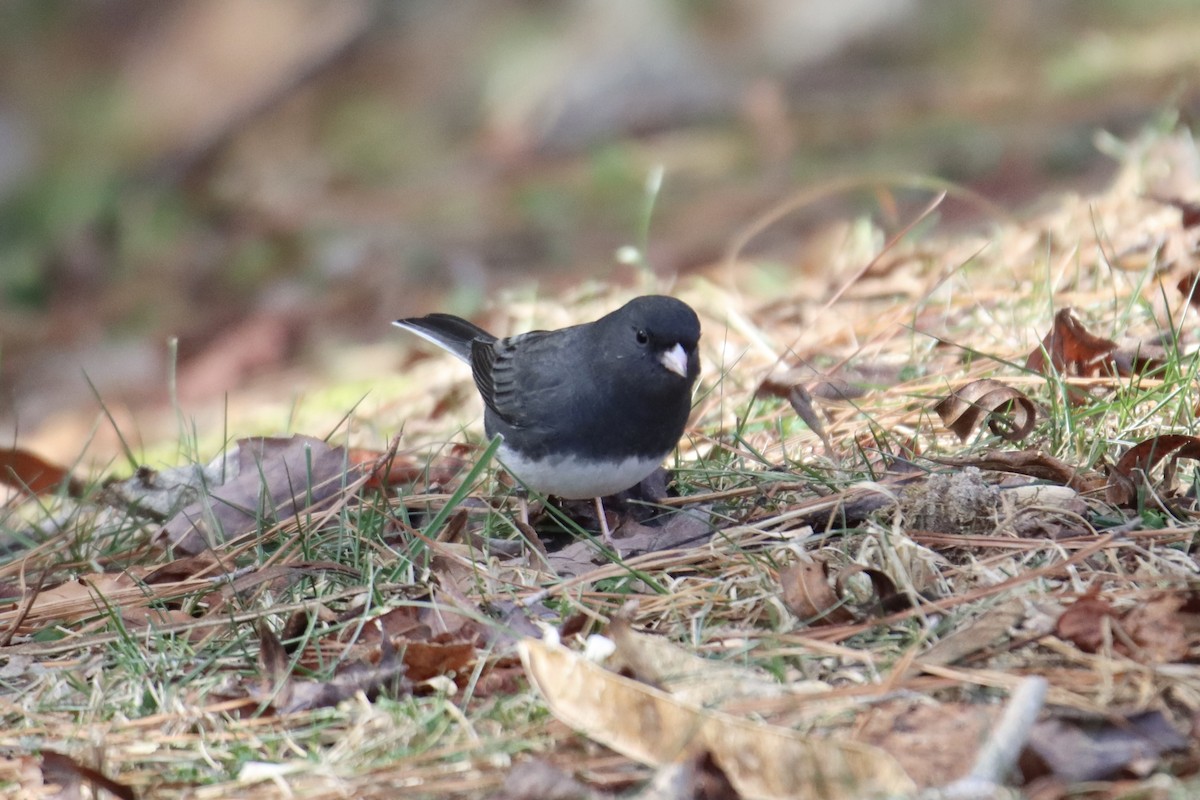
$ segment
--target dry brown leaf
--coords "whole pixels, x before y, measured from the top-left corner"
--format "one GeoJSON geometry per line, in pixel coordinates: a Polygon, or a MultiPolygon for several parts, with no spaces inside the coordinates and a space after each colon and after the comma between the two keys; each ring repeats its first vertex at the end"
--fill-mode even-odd
{"type": "Polygon", "coordinates": [[[1176,284],[1176,288],[1187,300],[1190,305],[1195,306],[1200,306],[1200,272],[1193,270],[1181,277],[1176,284]]]}
{"type": "Polygon", "coordinates": [[[1174,464],[1179,458],[1200,459],[1200,438],[1181,434],[1167,434],[1150,438],[1131,447],[1118,461],[1110,473],[1106,489],[1106,499],[1115,505],[1126,506],[1136,501],[1138,485],[1144,483],[1151,470],[1165,459],[1168,478],[1174,471],[1174,464]]]}
{"type": "Polygon", "coordinates": [[[827,452],[831,451],[831,443],[825,429],[824,425],[813,404],[813,398],[809,391],[800,383],[780,383],[769,378],[763,381],[756,393],[757,396],[773,396],[787,399],[792,408],[800,418],[822,441],[827,452]]]}
{"type": "Polygon", "coordinates": [[[84,766],[69,756],[52,750],[41,750],[41,771],[45,782],[60,787],[57,793],[43,797],[65,800],[84,797],[80,789],[86,784],[91,787],[90,796],[97,796],[97,789],[103,789],[121,800],[136,800],[137,795],[132,787],[116,782],[94,769],[84,766]]]}
{"type": "Polygon", "coordinates": [[[262,705],[272,707],[277,713],[286,714],[335,705],[361,692],[370,700],[385,692],[390,696],[395,697],[411,692],[411,684],[405,676],[405,665],[399,654],[387,639],[381,640],[377,659],[343,662],[329,681],[300,679],[291,674],[289,656],[279,639],[264,623],[259,625],[259,660],[261,679],[257,685],[248,687],[247,695],[262,705]]]}
{"type": "Polygon", "coordinates": [[[1130,656],[1152,663],[1170,663],[1184,660],[1188,656],[1189,646],[1186,625],[1179,612],[1184,605],[1186,598],[1179,594],[1162,594],[1139,603],[1121,617],[1121,627],[1139,650],[1130,656]]]}
{"type": "Polygon", "coordinates": [[[980,379],[972,382],[953,391],[935,406],[935,411],[949,430],[955,433],[961,441],[966,441],[977,428],[985,422],[993,433],[1010,442],[1018,442],[1027,437],[1032,430],[1036,419],[1036,410],[1032,401],[1021,392],[998,381],[990,379],[980,379]]]}
{"type": "Polygon", "coordinates": [[[917,664],[908,671],[908,675],[916,674],[924,666],[949,666],[975,653],[985,650],[1003,639],[1024,617],[1024,606],[1020,600],[1011,599],[987,610],[973,621],[940,639],[917,657],[917,664]]]}
{"type": "Polygon", "coordinates": [[[1014,473],[1049,481],[1069,487],[1080,493],[1086,493],[1103,485],[1103,477],[1098,473],[1085,473],[1063,461],[1037,450],[1007,451],[987,451],[977,456],[957,457],[929,457],[932,461],[949,466],[972,467],[983,470],[1014,473]]]}
{"type": "Polygon", "coordinates": [[[1105,620],[1115,618],[1117,613],[1110,603],[1099,596],[1099,588],[1095,588],[1087,594],[1077,600],[1060,615],[1055,626],[1055,634],[1058,638],[1071,642],[1083,651],[1092,653],[1096,652],[1102,647],[1105,640],[1104,628],[1105,620]]]}
{"type": "Polygon", "coordinates": [[[608,634],[616,645],[616,651],[610,659],[610,667],[635,679],[666,691],[680,701],[706,708],[716,708],[735,700],[749,697],[760,698],[799,694],[810,694],[828,690],[828,685],[816,682],[782,684],[764,672],[698,656],[663,638],[633,630],[627,617],[618,616],[609,627],[608,634]]]}
{"type": "Polygon", "coordinates": [[[543,759],[531,759],[514,764],[505,778],[500,792],[492,796],[489,800],[602,800],[613,796],[592,790],[574,778],[564,770],[543,759]]]}
{"type": "Polygon", "coordinates": [[[83,493],[83,484],[73,478],[67,469],[50,463],[27,451],[16,448],[0,448],[0,483],[31,494],[36,495],[53,492],[65,484],[69,494],[76,497],[83,493]]]}
{"type": "Polygon", "coordinates": [[[1106,780],[1130,768],[1144,775],[1155,769],[1163,753],[1187,749],[1189,743],[1159,711],[1149,711],[1114,720],[1110,714],[1090,721],[1051,719],[1042,721],[1034,726],[1021,767],[1027,779],[1049,773],[1069,783],[1106,780]]]}
{"type": "MultiPolygon", "coordinates": [[[[614,532],[614,543],[625,559],[647,553],[700,545],[710,539],[714,531],[706,513],[702,508],[673,511],[660,526],[648,525],[630,518],[623,521],[614,532]]],[[[598,566],[611,564],[611,557],[593,541],[580,540],[548,554],[548,560],[553,570],[561,577],[581,576],[598,566]]]]}
{"type": "Polygon", "coordinates": [[[368,488],[380,489],[424,481],[431,485],[447,486],[470,464],[465,459],[453,457],[436,458],[425,464],[409,455],[401,455],[394,452],[352,448],[347,451],[348,463],[361,466],[370,476],[364,485],[368,488]]]}
{"type": "Polygon", "coordinates": [[[913,780],[923,787],[944,785],[966,774],[976,759],[980,747],[999,712],[995,706],[934,702],[928,698],[919,701],[901,700],[883,703],[870,710],[861,723],[861,735],[863,740],[891,754],[913,780]]]}
{"type": "MultiPolygon", "coordinates": [[[[429,626],[420,620],[422,609],[414,605],[405,605],[391,609],[361,625],[349,625],[341,627],[338,636],[339,640],[351,644],[372,644],[379,641],[381,636],[426,640],[433,636],[429,626]]],[[[350,610],[340,621],[344,622],[359,619],[364,609],[360,606],[350,610]]]]}
{"type": "Polygon", "coordinates": [[[306,436],[299,435],[287,438],[262,437],[240,440],[238,444],[236,476],[181,511],[163,527],[155,541],[158,545],[170,545],[183,554],[196,554],[229,539],[302,513],[331,499],[356,478],[357,467],[347,470],[345,449],[332,447],[324,441],[306,436]]]}
{"type": "Polygon", "coordinates": [[[830,583],[828,575],[828,564],[823,561],[807,561],[794,564],[780,571],[779,577],[784,605],[800,620],[808,624],[841,624],[855,621],[855,617],[838,597],[830,583]]]}
{"type": "Polygon", "coordinates": [[[614,673],[557,645],[525,638],[517,645],[530,683],[541,693],[554,716],[572,728],[638,762],[659,767],[707,752],[740,795],[757,798],[791,798],[795,800],[854,800],[915,791],[915,786],[893,758],[882,750],[855,742],[804,737],[791,730],[707,710],[683,702],[663,691],[614,673]]]}
{"type": "Polygon", "coordinates": [[[1140,662],[1165,663],[1183,660],[1189,653],[1187,622],[1181,612],[1187,598],[1182,594],[1164,593],[1147,599],[1121,614],[1094,589],[1063,612],[1056,625],[1056,635],[1087,652],[1098,652],[1105,640],[1105,619],[1110,619],[1112,650],[1140,662]]]}
{"type": "Polygon", "coordinates": [[[1150,194],[1147,199],[1178,209],[1181,214],[1181,225],[1184,230],[1200,226],[1200,202],[1188,201],[1178,197],[1172,197],[1150,194]]]}
{"type": "Polygon", "coordinates": [[[1031,352],[1026,361],[1026,368],[1038,374],[1049,374],[1051,366],[1057,374],[1085,377],[1097,374],[1118,346],[1115,342],[1095,335],[1086,330],[1068,307],[1056,313],[1052,328],[1040,345],[1031,352]]]}
{"type": "Polygon", "coordinates": [[[115,573],[97,573],[81,576],[54,587],[38,591],[32,596],[14,602],[14,608],[0,613],[0,626],[8,627],[20,621],[16,634],[30,634],[42,629],[49,623],[68,623],[111,612],[115,609],[127,612],[136,607],[147,605],[153,597],[127,572],[115,573]]]}
{"type": "Polygon", "coordinates": [[[437,676],[453,674],[461,681],[465,682],[470,676],[470,669],[477,659],[478,655],[475,644],[468,642],[434,642],[403,640],[393,641],[393,646],[397,649],[406,668],[405,677],[413,683],[426,681],[437,676]]]}

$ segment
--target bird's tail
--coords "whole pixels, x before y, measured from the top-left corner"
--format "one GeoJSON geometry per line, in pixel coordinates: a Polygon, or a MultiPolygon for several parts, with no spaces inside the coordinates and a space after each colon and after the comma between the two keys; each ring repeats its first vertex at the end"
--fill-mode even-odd
{"type": "Polygon", "coordinates": [[[421,317],[396,320],[393,324],[409,331],[444,349],[466,363],[470,363],[471,342],[478,339],[489,343],[495,341],[496,337],[464,319],[449,314],[436,313],[421,317]]]}

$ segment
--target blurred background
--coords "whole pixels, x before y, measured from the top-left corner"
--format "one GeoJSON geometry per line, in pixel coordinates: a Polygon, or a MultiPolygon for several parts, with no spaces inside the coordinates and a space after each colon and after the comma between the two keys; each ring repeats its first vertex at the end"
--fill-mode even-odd
{"type": "Polygon", "coordinates": [[[774,225],[742,256],[796,278],[821,267],[806,248],[834,221],[866,216],[898,230],[930,199],[911,176],[942,178],[979,193],[997,206],[950,200],[939,209],[939,225],[980,225],[1000,208],[1017,213],[1053,192],[1098,190],[1116,169],[1103,144],[1151,126],[1190,123],[1200,105],[1200,14],[1193,0],[739,0],[576,0],[253,0],[5,0],[0,6],[0,436],[66,455],[81,451],[101,404],[117,416],[164,404],[173,384],[182,403],[216,403],[248,386],[282,392],[301,374],[332,382],[352,363],[359,376],[392,368],[397,339],[389,320],[436,309],[476,314],[505,286],[534,284],[543,294],[587,280],[630,282],[636,275],[613,256],[622,245],[644,243],[648,263],[662,277],[706,271],[721,262],[738,233],[790,196],[854,176],[861,184],[827,193],[774,225]],[[646,180],[658,165],[665,177],[646,233],[646,180]]]}

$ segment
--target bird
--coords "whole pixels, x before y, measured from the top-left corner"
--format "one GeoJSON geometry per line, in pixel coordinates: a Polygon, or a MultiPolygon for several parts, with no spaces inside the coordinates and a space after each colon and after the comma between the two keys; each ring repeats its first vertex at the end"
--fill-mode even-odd
{"type": "Polygon", "coordinates": [[[462,318],[442,313],[396,320],[393,324],[437,345],[471,367],[474,384],[484,403],[484,428],[488,438],[501,437],[497,455],[501,464],[530,490],[567,499],[594,499],[605,542],[612,543],[600,498],[632,488],[650,475],[677,446],[690,415],[692,391],[700,373],[698,346],[702,328],[693,308],[669,295],[639,296],[597,320],[554,330],[536,330],[501,339],[462,318]]]}

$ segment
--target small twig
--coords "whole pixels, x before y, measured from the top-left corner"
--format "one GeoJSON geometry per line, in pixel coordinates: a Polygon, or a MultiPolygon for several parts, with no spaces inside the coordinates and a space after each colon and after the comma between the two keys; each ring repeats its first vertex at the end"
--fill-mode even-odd
{"type": "Polygon", "coordinates": [[[1033,676],[1021,681],[1013,692],[997,724],[981,749],[968,775],[936,791],[932,796],[941,800],[971,800],[994,797],[998,788],[1014,767],[1045,701],[1048,683],[1043,677],[1033,676]]]}

